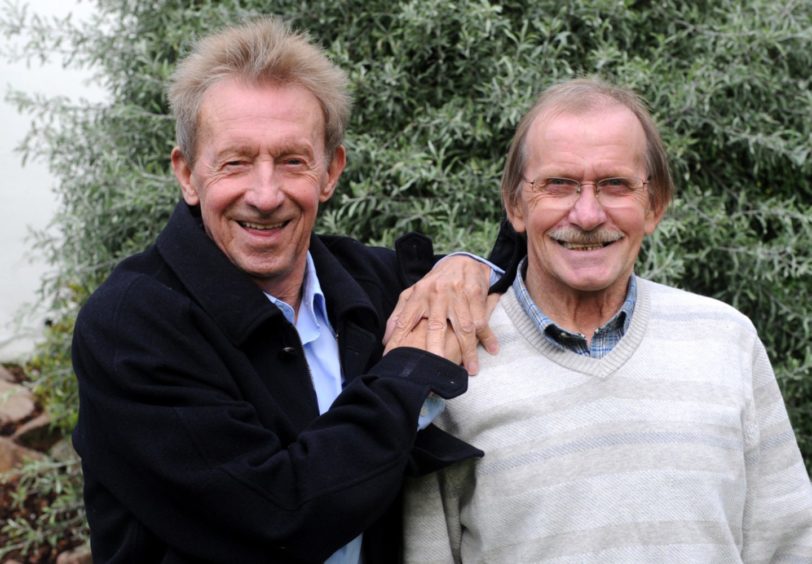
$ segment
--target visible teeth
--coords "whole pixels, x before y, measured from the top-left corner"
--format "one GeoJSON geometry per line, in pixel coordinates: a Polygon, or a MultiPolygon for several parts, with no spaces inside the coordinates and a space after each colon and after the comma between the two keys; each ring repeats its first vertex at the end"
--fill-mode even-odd
{"type": "Polygon", "coordinates": [[[271,230],[280,228],[285,224],[283,222],[276,224],[269,225],[259,224],[247,222],[241,222],[241,225],[246,228],[258,230],[271,230]]]}
{"type": "Polygon", "coordinates": [[[615,241],[610,241],[587,244],[588,243],[577,243],[559,240],[558,243],[565,248],[569,250],[584,251],[592,250],[596,250],[604,247],[614,242],[615,241]]]}
{"type": "Polygon", "coordinates": [[[581,251],[586,251],[597,250],[610,245],[624,238],[621,233],[604,229],[598,230],[591,232],[585,232],[575,229],[562,228],[551,231],[548,235],[561,246],[568,250],[581,251]]]}
{"type": "Polygon", "coordinates": [[[562,242],[562,245],[566,248],[570,250],[578,250],[576,251],[585,250],[593,250],[602,248],[605,244],[581,245],[572,243],[562,242]]]}

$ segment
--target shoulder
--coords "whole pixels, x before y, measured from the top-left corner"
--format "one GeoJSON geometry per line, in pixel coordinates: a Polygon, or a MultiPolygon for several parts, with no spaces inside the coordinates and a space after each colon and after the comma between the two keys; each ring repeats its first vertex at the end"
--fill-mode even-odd
{"type": "Polygon", "coordinates": [[[153,248],[123,260],[93,293],[81,309],[76,324],[76,331],[109,331],[113,326],[135,331],[146,316],[155,321],[178,319],[173,310],[186,309],[191,301],[157,252],[153,248]]]}
{"type": "Polygon", "coordinates": [[[335,258],[340,262],[343,267],[352,273],[391,268],[395,265],[395,252],[388,248],[367,245],[350,237],[330,235],[321,235],[317,238],[335,258]]]}
{"type": "Polygon", "coordinates": [[[701,324],[717,328],[725,328],[755,335],[756,330],[751,320],[745,315],[732,306],[720,300],[681,289],[637,277],[637,282],[641,293],[645,293],[650,298],[652,318],[676,323],[701,324]]]}
{"type": "Polygon", "coordinates": [[[418,233],[409,233],[396,240],[394,250],[382,247],[366,245],[349,237],[339,236],[319,236],[314,238],[311,250],[317,265],[328,266],[330,261],[319,260],[325,251],[360,284],[372,283],[398,292],[416,282],[431,270],[437,257],[433,253],[432,241],[427,237],[418,233]]]}

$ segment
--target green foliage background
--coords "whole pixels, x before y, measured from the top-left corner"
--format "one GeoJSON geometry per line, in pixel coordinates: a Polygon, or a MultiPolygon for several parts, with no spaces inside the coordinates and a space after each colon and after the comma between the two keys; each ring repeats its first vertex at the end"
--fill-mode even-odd
{"type": "Polygon", "coordinates": [[[596,74],[636,89],[650,104],[668,146],[678,191],[669,215],[645,247],[637,269],[642,275],[729,302],[751,317],[769,349],[807,464],[812,462],[812,182],[812,3],[807,0],[694,1],[402,0],[97,0],[98,16],[86,26],[39,17],[12,3],[4,6],[0,28],[12,36],[24,28],[33,34],[16,55],[33,58],[63,55],[70,64],[93,68],[110,93],[110,103],[72,105],[61,97],[37,98],[18,92],[11,95],[35,120],[24,148],[27,157],[46,159],[59,181],[60,210],[51,228],[39,235],[38,246],[53,264],[53,275],[42,288],[57,321],[30,366],[51,413],[66,432],[76,421],[76,390],[68,359],[70,332],[76,310],[120,258],[145,247],[158,232],[180,194],[167,165],[174,137],[164,92],[168,75],[193,39],[225,24],[267,13],[281,14],[315,38],[350,75],[356,105],[347,140],[350,164],[331,203],[321,212],[320,231],[349,234],[367,242],[389,244],[401,232],[418,229],[432,236],[440,250],[462,248],[486,254],[501,216],[498,185],[507,145],[518,120],[539,90],[563,78],[596,74]]]}

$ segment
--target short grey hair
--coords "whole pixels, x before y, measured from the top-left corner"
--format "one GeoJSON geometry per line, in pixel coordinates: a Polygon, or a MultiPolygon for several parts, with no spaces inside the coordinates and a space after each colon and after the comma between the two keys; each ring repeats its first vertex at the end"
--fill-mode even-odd
{"type": "Polygon", "coordinates": [[[325,122],[325,149],[329,158],[342,143],[350,116],[351,100],[348,90],[348,80],[345,72],[329,60],[322,49],[314,45],[305,34],[293,32],[287,23],[276,17],[266,17],[240,25],[229,27],[199,40],[190,54],[181,60],[171,78],[168,95],[176,125],[176,142],[185,158],[192,164],[196,157],[200,105],[208,88],[226,78],[237,78],[249,84],[296,84],[304,87],[316,97],[323,111],[325,122]]]}
{"type": "Polygon", "coordinates": [[[528,133],[536,118],[549,112],[579,114],[607,104],[618,104],[630,110],[638,119],[644,131],[646,139],[645,162],[649,179],[649,196],[652,209],[658,212],[664,211],[673,198],[674,186],[664,145],[655,123],[643,100],[633,90],[613,85],[595,77],[573,79],[551,86],[541,93],[530,110],[525,114],[517,127],[511,143],[501,181],[501,191],[505,206],[512,208],[518,204],[524,171],[527,161],[526,141],[528,133]]]}

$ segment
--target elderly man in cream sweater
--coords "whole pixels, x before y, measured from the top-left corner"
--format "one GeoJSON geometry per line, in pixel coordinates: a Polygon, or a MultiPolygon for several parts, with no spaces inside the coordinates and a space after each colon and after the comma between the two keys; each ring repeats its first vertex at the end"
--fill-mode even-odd
{"type": "Polygon", "coordinates": [[[726,304],[637,277],[632,271],[643,239],[655,230],[671,198],[673,186],[660,136],[643,102],[632,92],[590,78],[555,85],[544,92],[517,128],[503,177],[502,192],[509,220],[517,232],[526,234],[528,251],[514,282],[490,320],[502,346],[499,356],[485,358],[466,395],[449,402],[438,423],[448,431],[486,451],[485,458],[453,466],[408,484],[405,511],[406,562],[573,563],[633,563],[812,562],[812,489],[765,349],[749,319],[726,304]]]}

